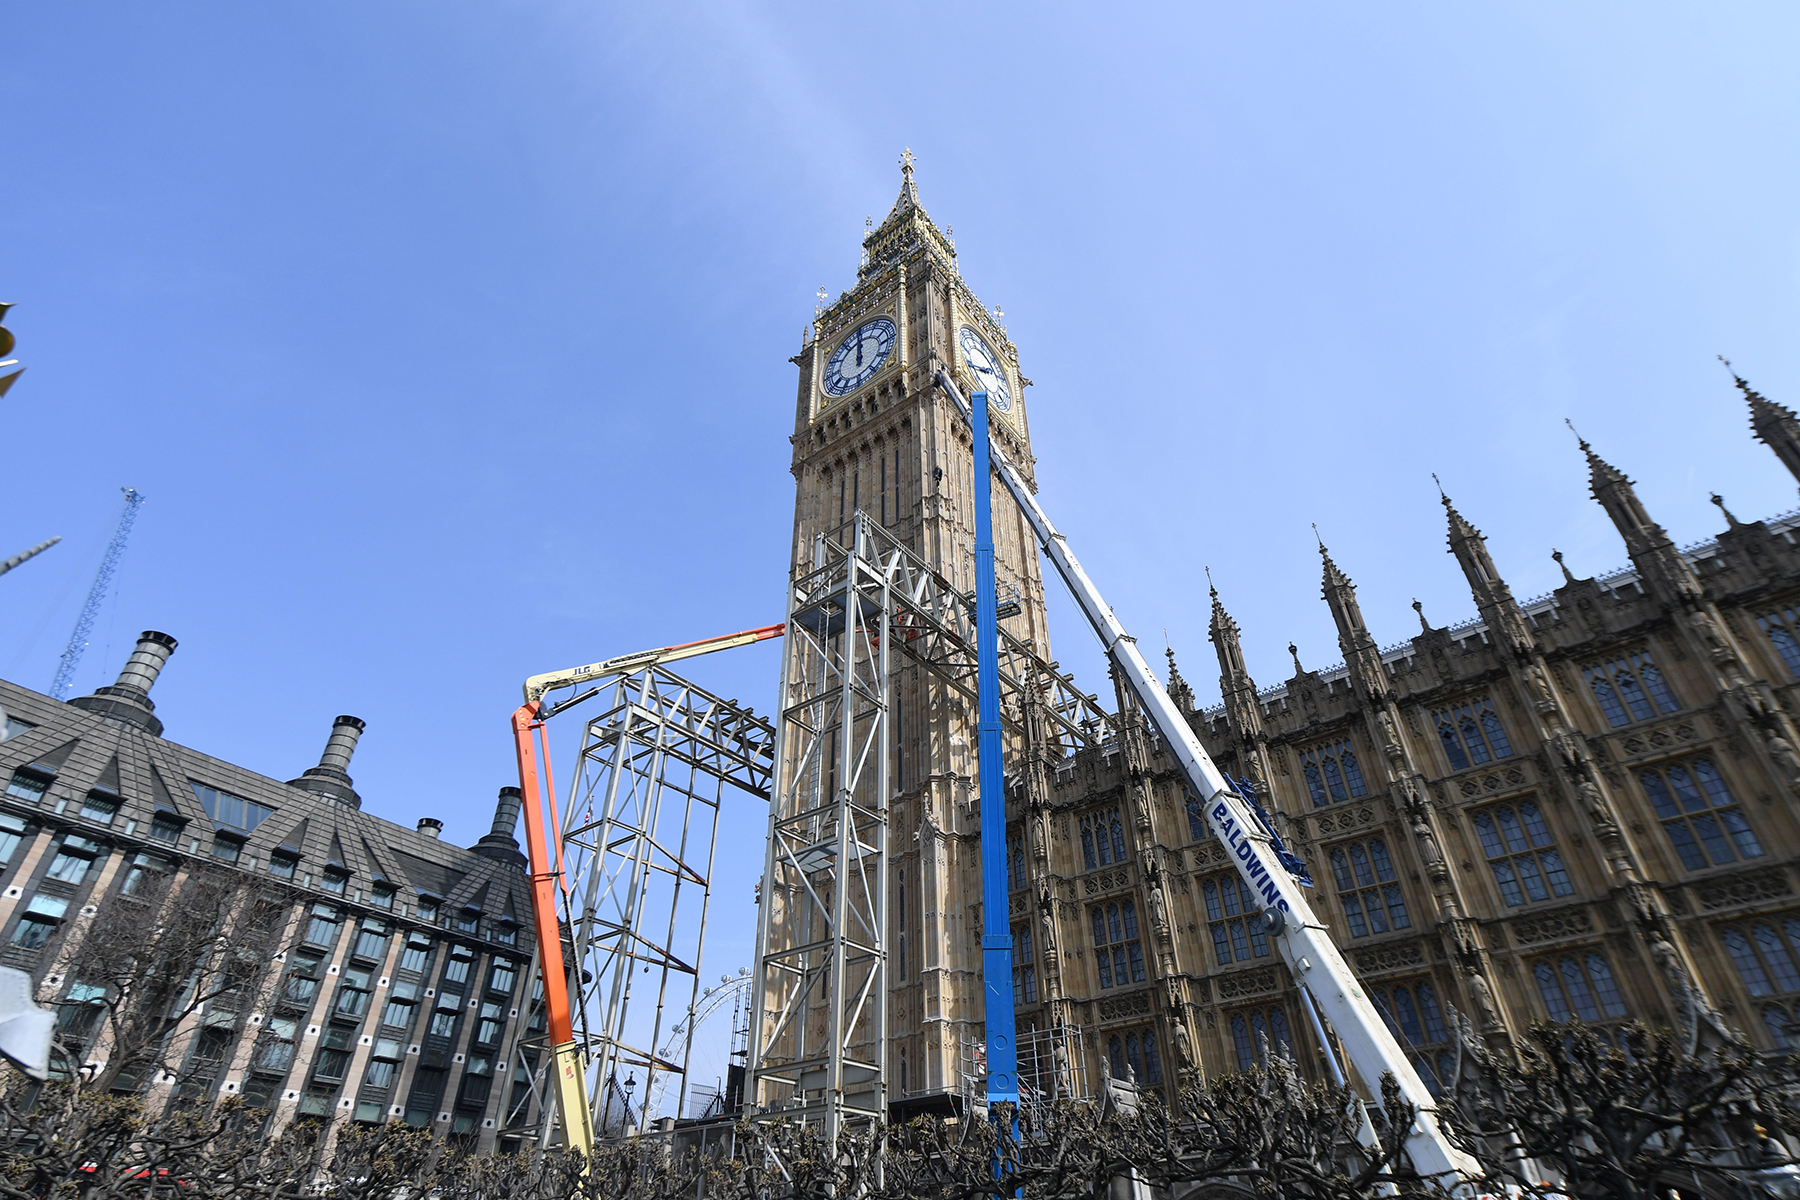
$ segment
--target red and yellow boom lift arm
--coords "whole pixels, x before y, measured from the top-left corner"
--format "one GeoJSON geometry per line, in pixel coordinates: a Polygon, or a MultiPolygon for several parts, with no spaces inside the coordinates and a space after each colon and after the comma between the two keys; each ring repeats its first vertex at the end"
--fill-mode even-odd
{"type": "Polygon", "coordinates": [[[518,760],[533,909],[557,1101],[567,1147],[591,1156],[594,1139],[592,1113],[586,1095],[586,1063],[575,1038],[569,983],[570,964],[565,959],[557,890],[567,891],[560,826],[545,723],[554,714],[590,697],[597,688],[550,706],[543,702],[548,693],[675,661],[755,643],[783,635],[786,626],[777,624],[707,639],[629,654],[574,668],[531,676],[523,685],[525,701],[509,719],[518,760]]]}

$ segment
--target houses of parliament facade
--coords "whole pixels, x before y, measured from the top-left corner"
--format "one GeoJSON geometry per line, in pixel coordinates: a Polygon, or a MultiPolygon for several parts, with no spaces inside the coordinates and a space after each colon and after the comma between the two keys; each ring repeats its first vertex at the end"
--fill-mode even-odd
{"type": "MultiPolygon", "coordinates": [[[[1344,663],[1261,688],[1246,669],[1239,627],[1215,591],[1210,626],[1224,702],[1202,709],[1170,653],[1169,689],[1220,768],[1248,784],[1311,871],[1314,908],[1430,1085],[1450,1069],[1460,1013],[1487,1045],[1503,1051],[1539,1019],[1666,1025],[1695,1040],[1738,1032],[1760,1047],[1800,1044],[1800,515],[1745,523],[1719,505],[1726,528],[1712,541],[1682,550],[1652,518],[1625,474],[1583,441],[1593,496],[1619,529],[1631,567],[1596,579],[1572,574],[1550,595],[1521,605],[1497,570],[1480,530],[1444,497],[1447,542],[1467,580],[1479,619],[1380,648],[1367,627],[1351,578],[1321,546],[1322,594],[1337,627],[1344,663]]],[[[1030,717],[1031,697],[1008,697],[1007,804],[1015,995],[1021,1043],[1050,1036],[1095,1079],[1102,1074],[1173,1092],[1184,1080],[1286,1053],[1320,1079],[1329,1073],[1299,990],[1253,919],[1258,910],[1193,806],[1175,761],[1140,714],[1118,693],[1118,719],[1109,737],[1071,756],[1053,750],[1030,717]]],[[[974,586],[974,479],[967,426],[931,380],[939,366],[991,398],[994,434],[1030,481],[1034,467],[1017,348],[959,275],[954,244],[925,213],[907,160],[899,200],[865,240],[857,285],[818,312],[800,354],[793,464],[797,495],[792,571],[804,572],[813,539],[863,511],[961,588],[974,586]]],[[[889,1101],[953,1093],[981,1026],[981,900],[973,712],[914,665],[895,674],[897,793],[891,805],[888,953],[889,1101]]],[[[1042,575],[1031,533],[997,483],[994,504],[998,587],[1019,602],[1005,628],[1050,660],[1042,575]]],[[[1800,480],[1800,418],[1739,380],[1755,433],[1800,480]]]]}

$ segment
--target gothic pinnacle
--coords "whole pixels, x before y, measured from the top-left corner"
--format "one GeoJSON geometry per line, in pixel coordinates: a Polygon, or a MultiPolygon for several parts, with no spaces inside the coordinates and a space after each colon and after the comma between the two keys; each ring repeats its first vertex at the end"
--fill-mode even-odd
{"type": "Polygon", "coordinates": [[[1566,565],[1561,551],[1553,548],[1551,556],[1561,570],[1567,584],[1578,582],[1566,565]]]}
{"type": "Polygon", "coordinates": [[[1297,645],[1291,641],[1288,648],[1293,659],[1296,675],[1304,674],[1305,672],[1297,653],[1297,645]]]}
{"type": "Polygon", "coordinates": [[[1741,527],[1741,523],[1727,507],[1721,495],[1715,492],[1710,495],[1710,501],[1720,510],[1727,522],[1729,528],[1735,530],[1741,527]]]}
{"type": "Polygon", "coordinates": [[[1422,609],[1422,602],[1416,598],[1414,598],[1411,605],[1418,617],[1420,621],[1423,633],[1431,633],[1431,627],[1424,615],[1422,609]]]}

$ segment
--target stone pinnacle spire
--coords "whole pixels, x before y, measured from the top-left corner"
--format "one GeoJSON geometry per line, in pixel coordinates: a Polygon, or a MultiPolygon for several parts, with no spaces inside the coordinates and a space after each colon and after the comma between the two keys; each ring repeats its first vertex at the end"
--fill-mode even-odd
{"type": "Polygon", "coordinates": [[[1730,362],[1721,356],[1720,360],[1731,373],[1735,383],[1746,399],[1750,412],[1750,425],[1754,436],[1772,449],[1795,477],[1800,480],[1800,418],[1793,410],[1765,398],[1732,369],[1730,362]]]}

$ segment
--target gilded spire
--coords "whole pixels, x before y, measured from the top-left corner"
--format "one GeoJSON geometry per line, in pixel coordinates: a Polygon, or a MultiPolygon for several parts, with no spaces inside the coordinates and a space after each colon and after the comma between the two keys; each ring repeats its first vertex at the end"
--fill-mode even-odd
{"type": "Polygon", "coordinates": [[[923,210],[914,178],[914,167],[915,157],[908,146],[904,151],[899,161],[902,171],[902,181],[900,191],[894,206],[882,223],[884,225],[900,216],[909,209],[923,210]]]}

